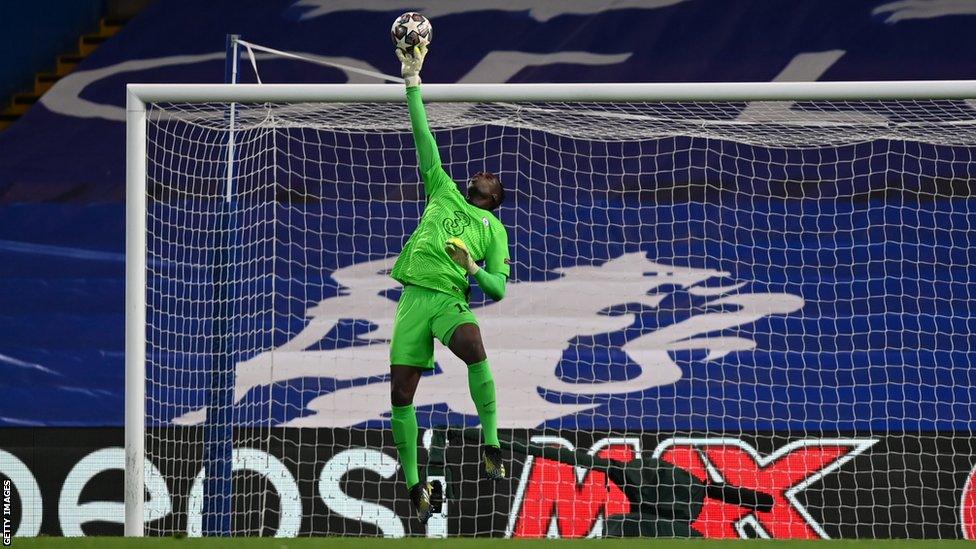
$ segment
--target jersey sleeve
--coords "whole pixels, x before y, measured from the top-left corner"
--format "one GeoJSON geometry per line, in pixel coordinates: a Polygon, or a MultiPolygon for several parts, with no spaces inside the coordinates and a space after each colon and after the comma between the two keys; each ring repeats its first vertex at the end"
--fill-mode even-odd
{"type": "Polygon", "coordinates": [[[406,88],[408,107],[419,165],[419,171],[424,182],[425,192],[429,199],[442,190],[452,188],[457,190],[452,178],[443,170],[441,160],[436,143],[428,125],[426,114],[419,86],[406,88]]]}
{"type": "Polygon", "coordinates": [[[508,238],[507,233],[503,225],[496,221],[490,224],[490,241],[485,254],[485,269],[490,273],[503,275],[506,278],[510,276],[510,258],[508,246],[508,238]]]}

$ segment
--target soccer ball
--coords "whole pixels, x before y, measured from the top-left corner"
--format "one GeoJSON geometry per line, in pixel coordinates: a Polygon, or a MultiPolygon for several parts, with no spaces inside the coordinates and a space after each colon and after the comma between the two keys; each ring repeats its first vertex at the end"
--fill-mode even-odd
{"type": "Polygon", "coordinates": [[[399,16],[392,25],[391,34],[395,47],[405,52],[411,52],[415,46],[422,45],[428,45],[432,38],[432,26],[428,19],[416,12],[408,12],[399,16]]]}

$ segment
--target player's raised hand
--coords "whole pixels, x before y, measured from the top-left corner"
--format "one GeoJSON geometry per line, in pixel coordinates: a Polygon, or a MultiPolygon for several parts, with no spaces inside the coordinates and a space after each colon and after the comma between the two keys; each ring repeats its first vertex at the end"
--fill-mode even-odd
{"type": "Polygon", "coordinates": [[[401,63],[401,74],[404,79],[407,87],[411,87],[419,85],[421,81],[420,77],[420,73],[427,51],[427,46],[422,44],[414,47],[410,53],[398,48],[394,50],[401,63]]]}
{"type": "Polygon", "coordinates": [[[470,275],[474,275],[480,268],[472,259],[463,241],[457,238],[451,238],[445,242],[445,250],[448,255],[453,261],[470,275]]]}

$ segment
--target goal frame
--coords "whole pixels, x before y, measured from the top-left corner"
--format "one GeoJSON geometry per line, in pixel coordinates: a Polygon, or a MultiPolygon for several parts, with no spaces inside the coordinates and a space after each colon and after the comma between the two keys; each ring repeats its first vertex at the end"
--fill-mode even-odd
{"type": "MultiPolygon", "coordinates": [[[[125,468],[124,499],[126,536],[144,536],[145,443],[146,335],[147,203],[145,191],[147,187],[147,104],[160,102],[283,103],[349,102],[366,103],[404,102],[403,87],[389,84],[127,84],[126,100],[125,387],[125,468]]],[[[424,102],[719,102],[786,101],[955,100],[976,99],[976,80],[931,81],[765,82],[703,83],[431,84],[424,85],[424,102]]]]}

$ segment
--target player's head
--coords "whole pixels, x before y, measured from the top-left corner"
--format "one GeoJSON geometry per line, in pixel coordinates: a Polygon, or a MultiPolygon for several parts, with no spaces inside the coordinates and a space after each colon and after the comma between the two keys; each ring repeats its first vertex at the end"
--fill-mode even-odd
{"type": "Polygon", "coordinates": [[[468,182],[467,189],[467,201],[474,206],[487,210],[493,210],[503,203],[505,198],[505,191],[498,177],[491,173],[485,172],[478,172],[471,176],[468,182]]]}

